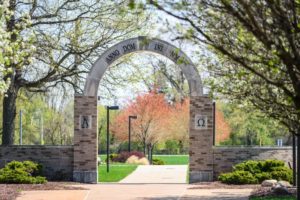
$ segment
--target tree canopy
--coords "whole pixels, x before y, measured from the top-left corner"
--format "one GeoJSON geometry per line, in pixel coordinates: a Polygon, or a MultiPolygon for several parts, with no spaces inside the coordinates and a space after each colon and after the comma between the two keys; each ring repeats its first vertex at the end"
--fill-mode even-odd
{"type": "Polygon", "coordinates": [[[202,64],[205,65],[211,77],[208,81],[212,93],[220,95],[224,98],[241,103],[253,105],[263,112],[279,121],[287,127],[291,133],[300,134],[300,47],[299,43],[300,39],[300,2],[296,0],[279,1],[267,0],[248,1],[242,0],[220,0],[164,1],[151,1],[149,2],[156,8],[179,20],[182,28],[179,28],[175,40],[188,40],[200,45],[205,45],[208,57],[202,64]]]}
{"type": "Polygon", "coordinates": [[[126,9],[128,5],[128,1],[124,0],[112,1],[95,0],[87,1],[56,0],[52,1],[31,1],[5,0],[1,2],[0,17],[1,21],[1,37],[5,39],[0,41],[5,45],[1,47],[0,56],[0,70],[2,68],[11,73],[2,73],[2,83],[7,82],[7,88],[3,102],[3,133],[2,141],[4,145],[12,144],[14,140],[14,134],[16,110],[16,101],[21,88],[29,91],[38,92],[46,92],[50,88],[59,86],[67,90],[72,87],[77,92],[79,92],[82,84],[82,79],[85,75],[92,64],[98,56],[105,48],[116,40],[122,39],[128,36],[142,26],[141,22],[145,19],[145,15],[136,10],[132,10],[126,9]]]}

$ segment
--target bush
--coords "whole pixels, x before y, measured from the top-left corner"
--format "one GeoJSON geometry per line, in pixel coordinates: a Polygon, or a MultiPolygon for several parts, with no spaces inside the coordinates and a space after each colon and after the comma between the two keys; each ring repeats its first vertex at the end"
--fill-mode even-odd
{"type": "MultiPolygon", "coordinates": [[[[118,154],[114,153],[112,153],[112,155],[111,153],[109,157],[111,161],[115,160],[118,156],[118,154]]],[[[107,157],[105,161],[106,163],[107,159],[107,157]]]]}
{"type": "Polygon", "coordinates": [[[127,159],[126,163],[130,164],[145,165],[149,165],[149,163],[148,159],[144,157],[139,159],[137,156],[133,155],[131,156],[127,159]]]}
{"type": "Polygon", "coordinates": [[[141,152],[136,151],[133,151],[129,152],[122,152],[115,157],[111,159],[114,162],[118,162],[125,163],[129,157],[133,156],[133,155],[139,158],[139,159],[145,157],[143,153],[141,152]]]}
{"type": "Polygon", "coordinates": [[[153,158],[152,160],[152,164],[155,165],[165,165],[165,162],[162,160],[157,158],[153,158]]]}
{"type": "Polygon", "coordinates": [[[250,161],[245,161],[234,166],[233,168],[233,172],[229,173],[222,174],[219,176],[219,180],[224,183],[233,184],[249,184],[260,183],[264,181],[265,180],[270,179],[283,180],[291,182],[292,180],[292,170],[286,167],[283,161],[276,160],[272,160],[258,161],[248,160],[250,161]]]}
{"type": "Polygon", "coordinates": [[[139,159],[138,164],[143,165],[149,165],[150,164],[148,159],[146,157],[142,157],[144,158],[139,159]]]}
{"type": "Polygon", "coordinates": [[[230,184],[254,184],[258,183],[257,179],[251,173],[247,171],[233,171],[235,172],[222,174],[219,176],[219,180],[222,182],[230,184]]]}
{"type": "Polygon", "coordinates": [[[255,173],[259,173],[263,172],[261,170],[261,166],[258,161],[248,160],[250,161],[246,161],[236,165],[232,168],[234,168],[234,171],[247,171],[253,174],[255,173]]]}
{"type": "Polygon", "coordinates": [[[259,181],[257,182],[260,183],[264,181],[264,180],[268,180],[273,178],[272,177],[270,173],[266,172],[263,172],[255,174],[255,178],[259,181]]]}
{"type": "Polygon", "coordinates": [[[268,172],[274,171],[274,168],[281,167],[288,169],[288,168],[285,167],[285,163],[283,161],[277,160],[264,160],[266,161],[261,161],[263,166],[262,165],[262,170],[268,172]]]}
{"type": "Polygon", "coordinates": [[[40,176],[42,170],[42,166],[38,164],[31,161],[27,161],[21,162],[17,161],[13,161],[9,163],[4,167],[5,168],[0,169],[0,183],[17,183],[32,184],[36,184],[43,183],[47,182],[45,177],[40,176]]]}
{"type": "Polygon", "coordinates": [[[292,183],[293,177],[292,170],[288,170],[284,171],[276,171],[270,172],[272,179],[275,179],[279,181],[282,180],[287,181],[291,183],[292,183]]]}
{"type": "Polygon", "coordinates": [[[131,164],[137,164],[139,159],[137,156],[133,155],[134,156],[130,156],[126,161],[126,163],[131,164]]]}

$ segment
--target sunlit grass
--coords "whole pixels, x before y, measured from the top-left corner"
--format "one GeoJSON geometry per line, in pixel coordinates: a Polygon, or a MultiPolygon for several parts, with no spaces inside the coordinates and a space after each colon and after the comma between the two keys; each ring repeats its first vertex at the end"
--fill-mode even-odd
{"type": "Polygon", "coordinates": [[[98,175],[99,173],[98,181],[101,182],[118,182],[127,176],[134,171],[137,167],[137,165],[130,165],[126,164],[120,165],[110,165],[110,168],[108,173],[107,170],[105,163],[104,165],[99,165],[98,168],[98,175]]]}

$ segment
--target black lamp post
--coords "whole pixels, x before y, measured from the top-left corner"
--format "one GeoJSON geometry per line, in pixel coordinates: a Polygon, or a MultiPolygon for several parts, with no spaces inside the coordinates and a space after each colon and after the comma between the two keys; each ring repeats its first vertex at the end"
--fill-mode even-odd
{"type": "Polygon", "coordinates": [[[109,139],[110,141],[109,136],[109,110],[117,110],[120,108],[117,106],[108,106],[106,107],[107,109],[107,160],[106,158],[107,164],[107,172],[109,172],[109,153],[110,155],[109,148],[109,143],[110,143],[109,139]]]}
{"type": "Polygon", "coordinates": [[[129,125],[128,128],[129,126],[129,130],[128,133],[129,131],[128,140],[128,152],[132,151],[131,150],[131,119],[137,119],[137,116],[130,116],[128,117],[129,121],[129,125]]]}

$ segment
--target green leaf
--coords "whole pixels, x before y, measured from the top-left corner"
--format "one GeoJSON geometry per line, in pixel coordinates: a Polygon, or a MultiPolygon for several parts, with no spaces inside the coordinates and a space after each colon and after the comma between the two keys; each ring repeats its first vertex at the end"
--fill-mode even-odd
{"type": "Polygon", "coordinates": [[[135,5],[135,0],[130,0],[128,4],[128,6],[131,10],[135,9],[136,3],[135,5]]]}

